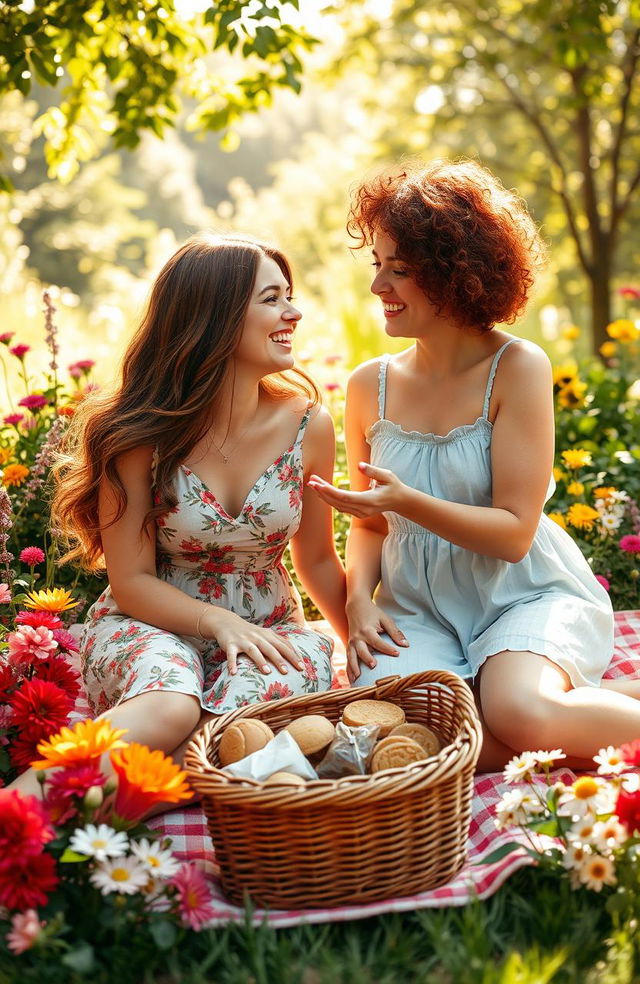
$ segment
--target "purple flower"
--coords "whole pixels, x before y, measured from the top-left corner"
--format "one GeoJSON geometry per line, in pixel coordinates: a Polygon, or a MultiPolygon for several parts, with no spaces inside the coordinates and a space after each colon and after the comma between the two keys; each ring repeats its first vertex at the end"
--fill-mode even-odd
{"type": "Polygon", "coordinates": [[[27,547],[22,550],[19,555],[19,560],[23,563],[30,567],[36,566],[45,560],[45,554],[39,547],[31,546],[32,547],[27,547]]]}
{"type": "Polygon", "coordinates": [[[41,394],[30,394],[18,401],[18,405],[26,407],[28,409],[33,411],[41,409],[46,406],[48,402],[45,396],[41,394]]]}

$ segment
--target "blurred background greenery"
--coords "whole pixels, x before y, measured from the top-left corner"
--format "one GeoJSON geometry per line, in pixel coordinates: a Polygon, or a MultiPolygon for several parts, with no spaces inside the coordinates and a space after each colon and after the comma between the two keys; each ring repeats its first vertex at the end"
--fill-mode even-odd
{"type": "Polygon", "coordinates": [[[551,263],[527,314],[514,330],[543,344],[556,359],[596,351],[605,338],[605,325],[629,310],[617,290],[638,280],[639,90],[637,76],[639,26],[638,3],[534,0],[421,0],[296,0],[175,4],[51,0],[43,5],[10,0],[0,13],[0,58],[11,70],[0,74],[0,165],[8,192],[0,197],[0,326],[28,345],[40,337],[40,287],[54,284],[63,358],[95,357],[97,378],[109,379],[140,313],[151,279],[179,241],[198,229],[241,230],[277,242],[292,258],[297,275],[296,292],[305,317],[298,339],[299,355],[316,363],[338,353],[347,368],[389,346],[368,290],[368,256],[350,253],[345,223],[350,186],[370,168],[406,155],[478,157],[524,195],[552,248],[551,263]],[[580,337],[567,339],[565,327],[579,325],[580,337]],[[187,45],[200,38],[195,55],[187,45]]]}

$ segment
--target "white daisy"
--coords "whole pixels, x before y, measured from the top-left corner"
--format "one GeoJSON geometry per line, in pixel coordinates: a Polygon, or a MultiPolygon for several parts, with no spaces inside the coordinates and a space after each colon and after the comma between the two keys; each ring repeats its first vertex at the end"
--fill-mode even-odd
{"type": "Polygon", "coordinates": [[[131,851],[148,870],[149,876],[155,879],[168,879],[178,872],[180,865],[170,850],[162,848],[160,844],[142,838],[139,842],[131,844],[131,851]]]}
{"type": "Polygon", "coordinates": [[[122,894],[135,894],[146,886],[149,876],[148,869],[133,856],[128,856],[102,862],[90,875],[91,882],[105,895],[114,892],[122,894]]]}
{"type": "Polygon", "coordinates": [[[600,523],[601,527],[604,532],[614,532],[619,528],[622,522],[622,517],[616,515],[612,512],[604,512],[600,518],[600,523]]]}
{"type": "Polygon", "coordinates": [[[533,754],[538,765],[543,769],[552,768],[554,763],[558,760],[566,758],[565,753],[560,749],[553,749],[550,751],[539,750],[533,754]]]}
{"type": "Polygon", "coordinates": [[[621,824],[616,816],[612,816],[607,820],[603,821],[599,821],[594,824],[592,843],[599,851],[604,851],[613,849],[623,844],[627,839],[629,834],[626,828],[621,824]]]}
{"type": "Polygon", "coordinates": [[[598,765],[598,775],[614,775],[619,774],[624,771],[628,767],[622,758],[622,754],[619,748],[610,745],[605,748],[601,748],[596,756],[594,756],[594,760],[598,765]]]}
{"type": "Polygon", "coordinates": [[[602,779],[590,776],[580,776],[565,793],[561,794],[558,804],[558,815],[567,816],[577,819],[590,815],[594,816],[598,814],[611,812],[613,799],[613,791],[608,788],[602,779]]]}
{"type": "Polygon", "coordinates": [[[524,752],[520,755],[516,756],[507,763],[503,773],[504,781],[508,783],[526,780],[530,779],[535,771],[537,760],[533,752],[524,752]]]}
{"type": "Polygon", "coordinates": [[[601,890],[603,885],[613,885],[617,883],[613,861],[596,853],[585,858],[578,870],[580,881],[588,887],[597,892],[601,890]]]}
{"type": "Polygon", "coordinates": [[[496,808],[496,817],[495,822],[498,829],[505,829],[511,826],[526,823],[529,818],[542,812],[544,807],[533,794],[526,790],[514,789],[504,793],[496,808]]]}
{"type": "Polygon", "coordinates": [[[77,853],[96,858],[99,861],[103,861],[110,857],[119,857],[126,854],[129,842],[125,832],[117,832],[111,827],[104,823],[97,826],[93,824],[88,824],[83,828],[76,829],[70,838],[69,847],[77,853]]]}
{"type": "Polygon", "coordinates": [[[591,856],[588,848],[580,842],[577,841],[569,843],[562,859],[562,863],[565,869],[575,869],[579,870],[586,859],[591,856]]]}
{"type": "Polygon", "coordinates": [[[582,844],[590,845],[594,839],[595,820],[589,816],[585,818],[581,819],[574,823],[566,833],[567,839],[571,842],[578,842],[582,844]]]}

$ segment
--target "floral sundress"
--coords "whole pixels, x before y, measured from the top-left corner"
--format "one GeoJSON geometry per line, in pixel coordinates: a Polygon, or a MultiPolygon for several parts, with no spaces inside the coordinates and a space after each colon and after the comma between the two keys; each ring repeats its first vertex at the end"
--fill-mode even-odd
{"type": "Polygon", "coordinates": [[[294,443],[266,468],[249,492],[239,515],[233,518],[192,470],[180,465],[174,478],[177,505],[157,523],[157,575],[192,597],[227,609],[255,624],[274,629],[291,643],[303,662],[302,672],[289,665],[287,674],[281,674],[272,664],[270,674],[262,674],[248,657],[239,655],[237,675],[229,675],[225,655],[215,642],[173,634],[120,613],[108,586],[88,612],[81,639],[82,668],[90,705],[96,715],[143,692],[161,690],[196,696],[204,710],[219,714],[252,702],[326,690],[331,686],[332,639],[305,626],[300,597],[283,564],[283,552],[300,525],[303,488],[302,444],[311,409],[305,410],[294,443]]]}

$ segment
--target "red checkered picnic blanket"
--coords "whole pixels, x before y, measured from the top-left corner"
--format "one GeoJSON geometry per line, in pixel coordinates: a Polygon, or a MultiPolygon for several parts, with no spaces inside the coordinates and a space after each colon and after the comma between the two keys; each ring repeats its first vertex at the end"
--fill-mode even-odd
{"type": "MultiPolygon", "coordinates": [[[[299,924],[350,920],[389,912],[463,905],[475,898],[483,899],[493,894],[515,870],[534,862],[524,851],[517,851],[490,865],[478,865],[481,860],[503,844],[515,840],[514,831],[499,832],[494,825],[495,806],[507,788],[498,773],[482,775],[475,780],[467,862],[450,883],[436,889],[413,896],[389,899],[375,903],[309,910],[253,910],[252,921],[256,925],[266,919],[272,926],[281,927],[299,924]]],[[[198,806],[172,811],[149,821],[149,825],[160,833],[172,838],[172,849],[179,858],[196,861],[210,876],[214,913],[210,926],[247,921],[245,911],[229,903],[222,894],[213,849],[204,814],[198,806]]],[[[640,677],[640,611],[616,612],[615,619],[616,636],[614,655],[605,678],[640,677]]],[[[554,778],[570,784],[576,776],[567,769],[554,773],[554,778]]]]}

